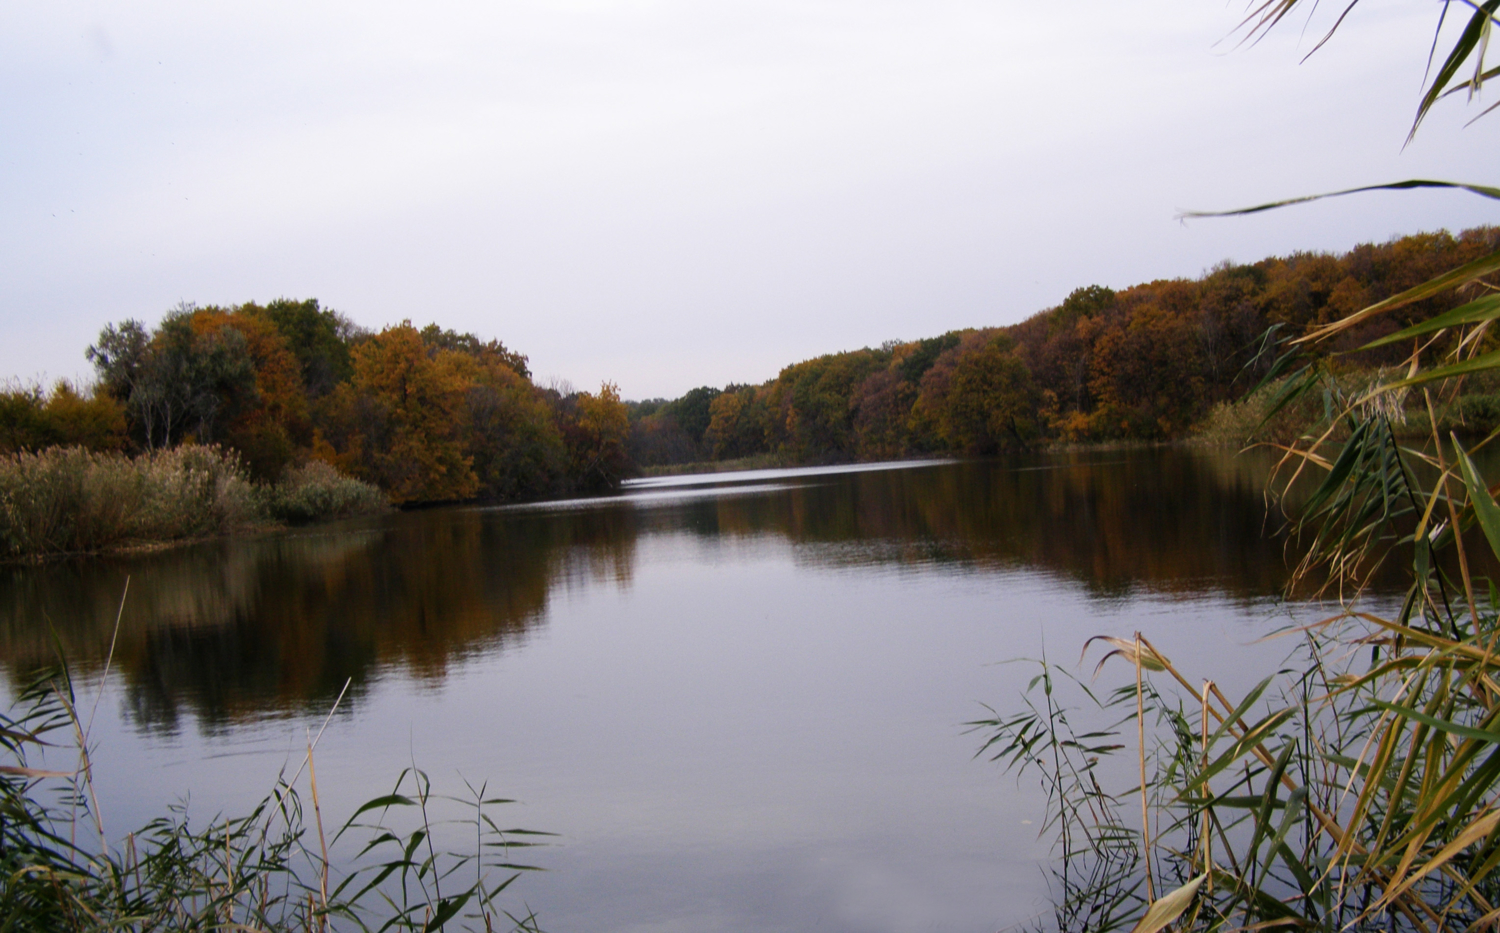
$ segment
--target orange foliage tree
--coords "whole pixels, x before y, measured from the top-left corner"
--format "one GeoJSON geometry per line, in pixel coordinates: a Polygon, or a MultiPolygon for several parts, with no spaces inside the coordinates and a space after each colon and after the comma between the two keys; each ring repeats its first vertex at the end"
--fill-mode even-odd
{"type": "Polygon", "coordinates": [[[451,350],[430,357],[418,331],[407,320],[372,337],[353,350],[353,378],[335,391],[328,412],[329,437],[336,465],[355,476],[378,485],[396,502],[450,500],[472,497],[480,486],[472,467],[472,458],[465,453],[462,432],[467,383],[451,350]]]}
{"type": "Polygon", "coordinates": [[[763,387],[731,385],[713,399],[709,407],[710,421],[704,435],[704,441],[714,459],[729,459],[745,457],[764,452],[766,448],[766,433],[769,417],[766,401],[766,391],[763,387]]]}
{"type": "Polygon", "coordinates": [[[442,351],[440,356],[464,384],[463,427],[464,452],[469,459],[478,484],[477,495],[491,499],[510,499],[543,495],[558,489],[567,468],[568,454],[552,411],[530,381],[516,369],[510,356],[481,347],[474,352],[442,351]]]}

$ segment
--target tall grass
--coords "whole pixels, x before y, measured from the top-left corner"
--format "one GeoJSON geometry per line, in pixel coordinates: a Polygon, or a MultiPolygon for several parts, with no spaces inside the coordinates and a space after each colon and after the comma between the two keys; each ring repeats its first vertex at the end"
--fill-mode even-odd
{"type": "Polygon", "coordinates": [[[493,815],[506,802],[470,785],[458,798],[435,795],[424,772],[402,770],[391,792],[364,803],[336,832],[324,829],[311,739],[306,756],[292,776],[279,775],[267,796],[243,816],[215,816],[200,824],[179,807],[132,833],[109,838],[93,790],[93,765],[87,750],[87,724],[65,669],[47,672],[21,691],[16,707],[0,717],[0,930],[80,933],[231,930],[276,933],[323,933],[330,930],[431,931],[442,929],[537,931],[536,918],[528,911],[506,912],[499,898],[529,866],[512,861],[514,851],[534,844],[538,833],[500,827],[493,815]],[[460,851],[445,851],[434,840],[455,823],[470,843],[460,851]],[[305,773],[311,816],[298,787],[305,773]],[[53,762],[68,759],[62,771],[53,762]]]}
{"type": "Polygon", "coordinates": [[[121,454],[92,452],[82,448],[52,448],[35,453],[19,453],[0,459],[0,544],[6,557],[99,550],[130,543],[164,541],[220,533],[251,525],[263,519],[255,491],[234,455],[213,447],[187,446],[133,458],[121,454]]]}
{"type": "Polygon", "coordinates": [[[284,473],[281,481],[265,490],[265,502],[269,514],[278,520],[295,523],[341,518],[380,511],[388,507],[386,496],[375,486],[343,475],[323,461],[311,461],[303,465],[291,467],[284,473]]]}
{"type": "Polygon", "coordinates": [[[80,448],[55,448],[0,457],[0,558],[20,558],[105,550],[129,545],[167,542],[240,530],[279,521],[299,521],[342,516],[385,508],[385,497],[375,488],[340,475],[324,464],[312,464],[289,471],[284,482],[267,488],[252,484],[236,453],[215,447],[188,445],[135,457],[80,448]]]}
{"type": "Polygon", "coordinates": [[[1151,931],[1174,922],[1183,930],[1283,929],[1417,931],[1486,929],[1500,919],[1500,844],[1496,786],[1500,765],[1495,647],[1496,605],[1490,603],[1475,627],[1458,616],[1411,624],[1348,613],[1325,619],[1301,632],[1302,645],[1288,663],[1241,696],[1229,697],[1212,681],[1190,677],[1142,636],[1108,640],[1106,660],[1122,664],[1116,687],[1103,693],[1055,666],[1044,666],[1022,712],[973,724],[988,733],[983,751],[1013,769],[1041,776],[1051,804],[1047,828],[1058,845],[1054,914],[1035,923],[1039,929],[1151,931]]]}

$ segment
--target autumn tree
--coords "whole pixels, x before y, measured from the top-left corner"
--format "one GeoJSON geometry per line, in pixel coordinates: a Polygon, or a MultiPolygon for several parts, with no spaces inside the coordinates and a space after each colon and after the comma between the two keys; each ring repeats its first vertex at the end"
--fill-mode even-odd
{"type": "Polygon", "coordinates": [[[765,452],[769,413],[766,402],[768,392],[764,387],[731,385],[714,398],[710,406],[710,423],[704,434],[704,443],[713,459],[720,460],[746,457],[765,452]]]}
{"type": "Polygon", "coordinates": [[[917,395],[917,386],[904,377],[900,363],[894,363],[890,366],[872,373],[861,382],[851,397],[852,426],[856,437],[856,453],[860,459],[873,460],[898,458],[908,452],[911,445],[911,410],[917,395]]]}
{"type": "Polygon", "coordinates": [[[767,437],[774,448],[803,461],[852,459],[856,450],[851,403],[856,387],[870,374],[890,362],[890,351],[866,349],[857,351],[826,355],[785,368],[772,385],[767,402],[771,416],[767,437]]]}
{"type": "Polygon", "coordinates": [[[951,331],[937,337],[922,339],[908,343],[899,343],[890,349],[893,354],[892,365],[896,368],[902,380],[914,386],[918,385],[921,379],[942,354],[957,347],[966,331],[951,331]]]}
{"type": "Polygon", "coordinates": [[[932,431],[948,450],[973,455],[992,455],[1006,449],[1027,447],[1038,438],[1037,392],[1025,363],[1018,356],[1014,342],[1005,332],[992,332],[973,332],[935,364],[924,377],[913,411],[914,420],[932,431]]]}
{"type": "Polygon", "coordinates": [[[79,446],[94,450],[118,450],[125,444],[125,411],[118,401],[92,387],[81,391],[67,380],[58,380],[42,406],[43,421],[48,437],[48,445],[79,446]]]}
{"type": "Polygon", "coordinates": [[[1094,343],[1100,334],[1109,327],[1117,305],[1117,293],[1108,287],[1093,285],[1073,290],[1058,307],[1042,314],[1016,329],[1015,335],[1022,348],[1022,356],[1039,384],[1045,386],[1055,394],[1063,413],[1079,413],[1092,411],[1094,401],[1089,392],[1090,371],[1094,343]]]}
{"type": "Polygon", "coordinates": [[[1154,439],[1173,437],[1188,428],[1205,410],[1201,357],[1193,333],[1182,320],[1152,301],[1133,309],[1125,326],[1109,330],[1100,337],[1095,348],[1096,363],[1090,385],[1099,402],[1093,418],[1102,436],[1154,439]]]}
{"type": "Polygon", "coordinates": [[[480,488],[471,457],[465,451],[464,424],[467,384],[456,354],[444,350],[431,357],[418,331],[407,320],[366,340],[353,351],[351,382],[338,386],[330,410],[328,438],[339,467],[384,489],[394,502],[455,500],[473,496],[480,488]]]}
{"type": "Polygon", "coordinates": [[[511,351],[499,340],[483,340],[472,333],[461,333],[444,329],[433,323],[421,329],[420,334],[424,344],[432,354],[445,350],[460,353],[482,361],[487,365],[498,364],[506,367],[523,379],[531,379],[526,355],[511,351]]]}
{"type": "Polygon", "coordinates": [[[465,386],[463,428],[464,449],[478,483],[477,495],[486,499],[503,500],[541,496],[558,489],[564,481],[569,457],[552,410],[525,375],[517,371],[507,354],[492,352],[481,346],[473,352],[440,351],[442,356],[465,386]]]}
{"type": "Polygon", "coordinates": [[[268,303],[263,307],[250,303],[238,306],[240,311],[252,315],[260,314],[272,323],[298,361],[305,391],[312,400],[330,394],[339,384],[348,380],[353,373],[352,346],[369,336],[337,311],[320,307],[317,299],[297,300],[280,298],[268,303]]]}
{"type": "Polygon", "coordinates": [[[252,476],[262,480],[278,480],[287,466],[305,458],[313,444],[314,434],[300,362],[287,345],[283,335],[264,311],[253,305],[243,305],[230,310],[212,306],[195,310],[189,320],[199,338],[221,337],[231,330],[243,339],[254,373],[255,391],[253,398],[242,404],[222,432],[222,441],[240,452],[252,476]]]}
{"type": "Polygon", "coordinates": [[[118,450],[125,442],[125,416],[122,404],[104,392],[86,391],[80,392],[65,380],[59,380],[49,392],[44,392],[39,385],[17,386],[0,391],[0,453],[34,451],[53,446],[79,446],[94,450],[118,450]]]}
{"type": "Polygon", "coordinates": [[[632,471],[627,449],[629,426],[628,412],[614,383],[605,382],[597,395],[585,391],[569,396],[560,421],[563,437],[570,456],[570,478],[580,488],[589,489],[609,488],[615,486],[632,471]]]}
{"type": "Polygon", "coordinates": [[[710,446],[706,441],[701,445],[695,442],[681,426],[676,417],[662,406],[657,406],[652,410],[639,414],[632,412],[628,445],[628,451],[632,461],[643,466],[691,463],[703,458],[702,448],[710,446]]]}

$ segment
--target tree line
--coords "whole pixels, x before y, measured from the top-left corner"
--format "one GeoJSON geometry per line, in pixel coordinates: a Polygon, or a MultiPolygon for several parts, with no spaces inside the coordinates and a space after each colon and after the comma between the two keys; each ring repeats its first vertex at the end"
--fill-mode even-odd
{"type": "Polygon", "coordinates": [[[23,451],[61,444],[144,453],[189,443],[220,445],[238,452],[252,478],[271,483],[294,465],[320,460],[383,489],[395,503],[533,497],[612,486],[627,473],[628,414],[615,385],[605,383],[596,394],[539,387],[532,382],[525,357],[496,341],[431,325],[418,329],[408,321],[374,332],[361,329],[317,300],[281,300],[228,307],[180,305],[152,329],[136,319],[107,326],[86,353],[96,370],[97,384],[85,392],[63,381],[47,392],[37,385],[0,392],[0,451],[23,451]]]}
{"type": "MultiPolygon", "coordinates": [[[[1303,252],[1244,265],[1223,262],[1196,279],[1157,280],[1117,291],[1096,285],[1076,289],[1061,303],[1012,326],[955,330],[940,336],[821,356],[788,366],[765,384],[696,388],[677,399],[631,403],[630,455],[641,466],[768,455],[798,463],[885,459],[936,454],[985,455],[1042,444],[1180,438],[1192,432],[1217,404],[1236,401],[1257,384],[1273,362],[1277,336],[1296,336],[1423,282],[1500,247],[1500,227],[1481,227],[1458,234],[1425,233],[1357,247],[1342,255],[1303,252]]],[[[1414,350],[1408,343],[1359,352],[1362,345],[1475,297],[1450,293],[1420,301],[1347,332],[1330,351],[1350,370],[1402,365],[1414,350]]],[[[1432,358],[1448,348],[1439,340],[1421,351],[1432,358]]]]}
{"type": "MultiPolygon", "coordinates": [[[[1268,333],[1296,334],[1344,316],[1500,247],[1500,228],[1481,227],[1458,234],[1420,234],[1357,247],[1345,254],[1297,253],[1244,265],[1222,263],[1196,279],[1157,280],[1118,291],[1097,285],[1077,289],[1061,303],[1012,326],[972,328],[792,363],[765,384],[694,388],[679,398],[624,402],[613,383],[589,393],[537,386],[524,356],[496,340],[406,321],[373,333],[311,299],[220,306],[179,305],[152,328],[135,319],[108,325],[86,352],[98,375],[95,386],[14,386],[0,394],[0,453],[63,446],[142,453],[195,442],[236,450],[254,479],[273,482],[290,467],[318,460],[383,489],[395,503],[533,498],[610,487],[642,467],[763,456],[790,463],[822,463],[948,454],[981,456],[1054,442],[1174,439],[1192,432],[1216,404],[1238,400],[1269,367],[1268,333]]],[[[1408,358],[1412,348],[1401,344],[1355,353],[1365,343],[1466,300],[1451,294],[1428,299],[1349,331],[1331,351],[1349,368],[1393,366],[1408,358]]],[[[1440,339],[1423,353],[1445,350],[1440,339]]]]}

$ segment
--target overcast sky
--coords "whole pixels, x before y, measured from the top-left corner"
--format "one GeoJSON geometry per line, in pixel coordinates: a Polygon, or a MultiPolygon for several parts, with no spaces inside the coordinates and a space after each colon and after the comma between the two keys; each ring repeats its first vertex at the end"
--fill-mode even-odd
{"type": "Polygon", "coordinates": [[[1500,222],[1495,202],[1448,193],[1375,194],[1236,219],[1175,221],[1177,210],[1227,208],[1351,185],[1422,176],[1494,183],[1500,114],[1463,129],[1481,107],[1443,106],[1403,151],[1439,3],[1428,0],[1363,0],[1330,45],[1299,65],[1338,10],[1285,25],[1252,49],[1232,36],[1246,8],[1237,0],[604,0],[449,2],[0,2],[0,376],[85,376],[84,350],[106,323],[134,316],[153,324],[178,301],[221,304],[314,297],[372,329],[407,318],[497,338],[530,357],[538,381],[617,382],[626,398],[673,397],[696,385],[764,381],[804,357],[969,326],[1013,323],[1094,282],[1116,287],[1299,250],[1338,250],[1411,232],[1500,222]]]}

